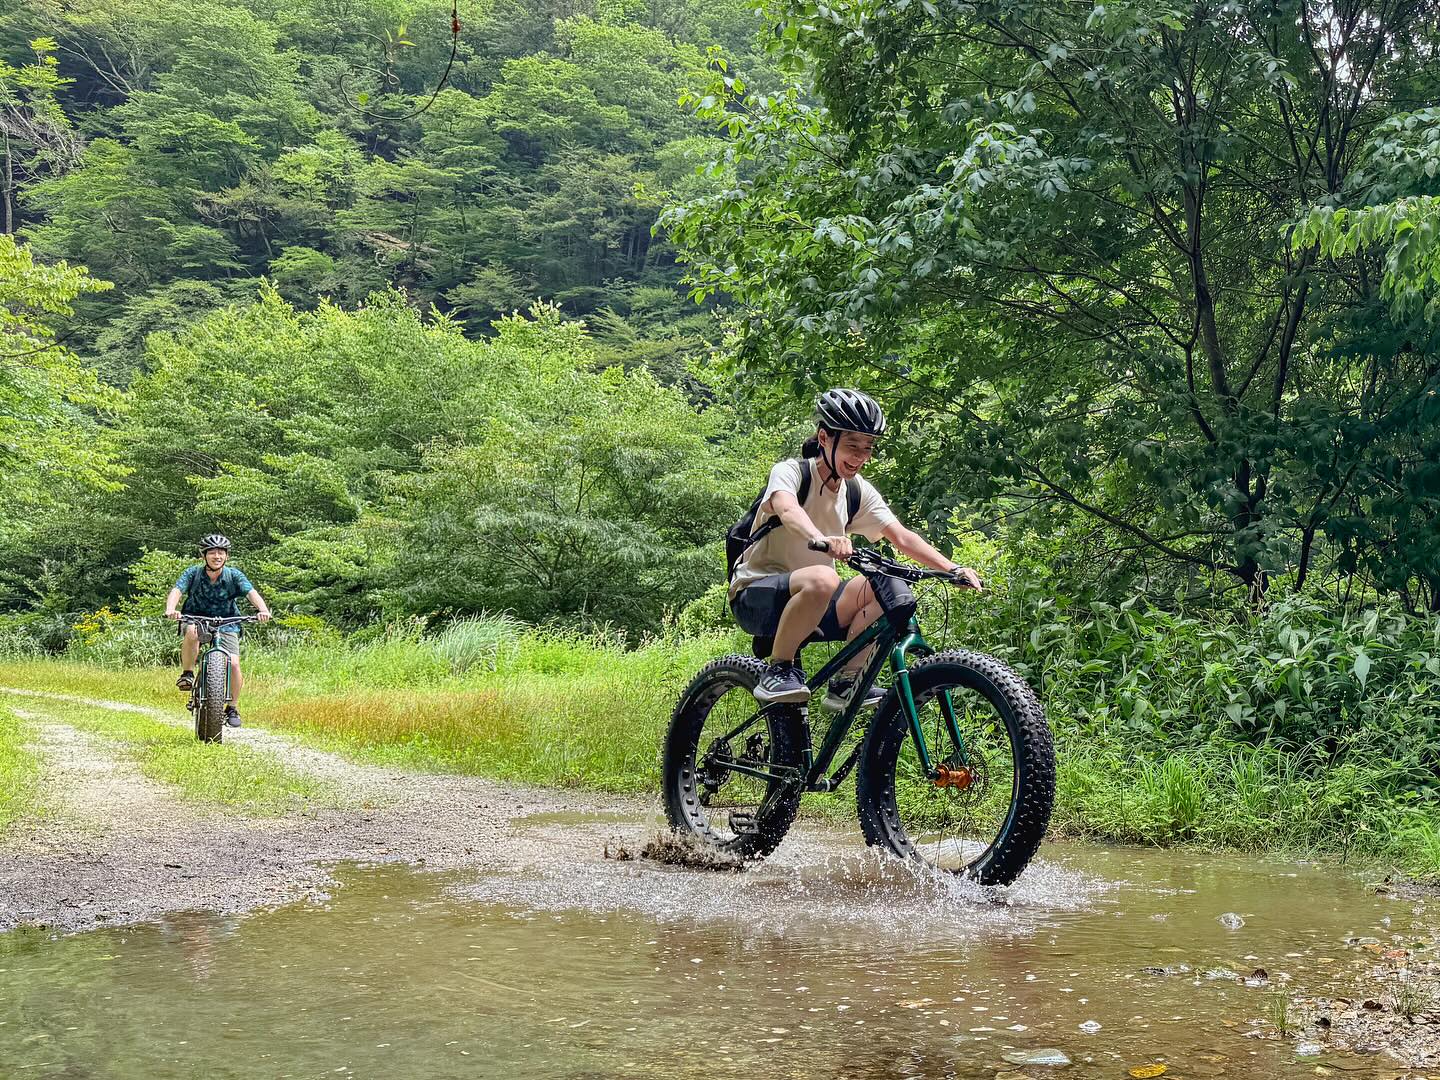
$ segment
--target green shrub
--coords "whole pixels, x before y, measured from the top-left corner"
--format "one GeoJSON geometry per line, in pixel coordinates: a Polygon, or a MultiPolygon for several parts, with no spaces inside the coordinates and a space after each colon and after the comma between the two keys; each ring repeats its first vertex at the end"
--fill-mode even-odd
{"type": "Polygon", "coordinates": [[[520,639],[525,629],[524,625],[510,615],[491,616],[487,615],[458,619],[446,625],[443,630],[428,639],[436,654],[448,661],[451,674],[461,674],[477,667],[493,671],[504,665],[507,659],[518,651],[520,639]]]}
{"type": "Polygon", "coordinates": [[[685,606],[675,618],[675,628],[682,636],[694,636],[730,630],[735,626],[728,602],[728,583],[722,582],[711,586],[699,597],[685,606]]]}
{"type": "Polygon", "coordinates": [[[49,612],[28,612],[20,614],[0,615],[0,659],[29,659],[37,656],[62,652],[73,635],[73,616],[49,612]]]}
{"type": "Polygon", "coordinates": [[[96,612],[83,616],[74,626],[75,634],[64,651],[67,659],[110,667],[143,667],[177,662],[179,656],[180,640],[174,623],[159,617],[131,617],[119,615],[103,608],[96,612]]]}

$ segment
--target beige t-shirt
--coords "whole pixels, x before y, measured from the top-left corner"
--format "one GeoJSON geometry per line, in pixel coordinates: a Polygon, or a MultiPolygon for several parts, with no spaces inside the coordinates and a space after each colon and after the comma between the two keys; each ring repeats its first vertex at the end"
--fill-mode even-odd
{"type": "MultiPolygon", "coordinates": [[[[752,528],[752,533],[772,517],[771,498],[776,491],[784,490],[798,496],[803,468],[814,468],[807,499],[801,506],[823,535],[860,534],[873,542],[879,540],[887,528],[898,520],[874,486],[860,476],[860,502],[855,516],[846,528],[847,492],[843,482],[837,491],[829,491],[819,478],[825,467],[814,461],[802,463],[801,459],[786,459],[773,467],[752,528]]],[[[748,548],[737,563],[729,594],[731,599],[749,583],[769,575],[790,572],[806,566],[834,563],[829,554],[810,550],[804,537],[782,525],[748,548]]]]}

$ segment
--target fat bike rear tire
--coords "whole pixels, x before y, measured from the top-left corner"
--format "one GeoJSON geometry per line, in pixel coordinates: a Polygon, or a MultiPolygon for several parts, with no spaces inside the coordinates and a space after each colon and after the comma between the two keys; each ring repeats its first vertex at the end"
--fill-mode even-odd
{"type": "Polygon", "coordinates": [[[760,859],[774,851],[794,821],[801,798],[800,774],[808,739],[804,713],[796,705],[769,705],[755,722],[737,735],[725,737],[762,709],[751,694],[766,668],[762,661],[735,653],[707,664],[684,690],[673,712],[663,756],[663,788],[668,823],[677,834],[717,853],[743,859],[760,859]],[[735,764],[768,772],[786,771],[794,780],[764,780],[733,770],[735,764]]]}

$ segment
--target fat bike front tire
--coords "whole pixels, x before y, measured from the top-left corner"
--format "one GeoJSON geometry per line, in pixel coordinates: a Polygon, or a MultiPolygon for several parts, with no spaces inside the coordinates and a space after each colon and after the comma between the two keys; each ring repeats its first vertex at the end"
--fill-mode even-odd
{"type": "Polygon", "coordinates": [[[213,649],[207,654],[201,675],[203,679],[204,695],[195,711],[197,739],[205,743],[221,743],[224,727],[224,712],[227,699],[229,658],[221,649],[213,649]]]}
{"type": "Polygon", "coordinates": [[[1009,885],[1024,870],[1044,838],[1053,805],[1056,779],[1053,740],[1038,698],[1021,677],[997,658],[966,650],[938,652],[910,668],[910,685],[930,761],[926,770],[894,687],[883,702],[866,736],[857,777],[857,810],[867,844],[986,885],[1009,885]],[[951,733],[947,709],[961,735],[959,746],[951,733]]]}

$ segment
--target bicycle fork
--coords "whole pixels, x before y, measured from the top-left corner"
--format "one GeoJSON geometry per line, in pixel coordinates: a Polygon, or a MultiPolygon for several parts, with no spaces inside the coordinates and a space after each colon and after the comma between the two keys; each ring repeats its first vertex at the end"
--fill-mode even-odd
{"type": "MultiPolygon", "coordinates": [[[[205,699],[205,686],[204,675],[207,665],[209,653],[215,651],[213,648],[201,654],[196,664],[198,675],[195,684],[196,688],[192,695],[189,707],[193,710],[202,707],[205,699]]],[[[227,706],[233,704],[234,700],[232,681],[234,659],[228,654],[224,654],[226,659],[224,693],[224,701],[227,706]]]]}
{"type": "Polygon", "coordinates": [[[970,782],[969,760],[958,724],[950,691],[946,688],[940,692],[939,703],[954,750],[938,767],[933,762],[923,734],[910,680],[907,651],[916,644],[925,645],[918,632],[912,628],[911,632],[891,649],[891,663],[901,703],[924,774],[941,787],[968,787],[970,782]]]}

